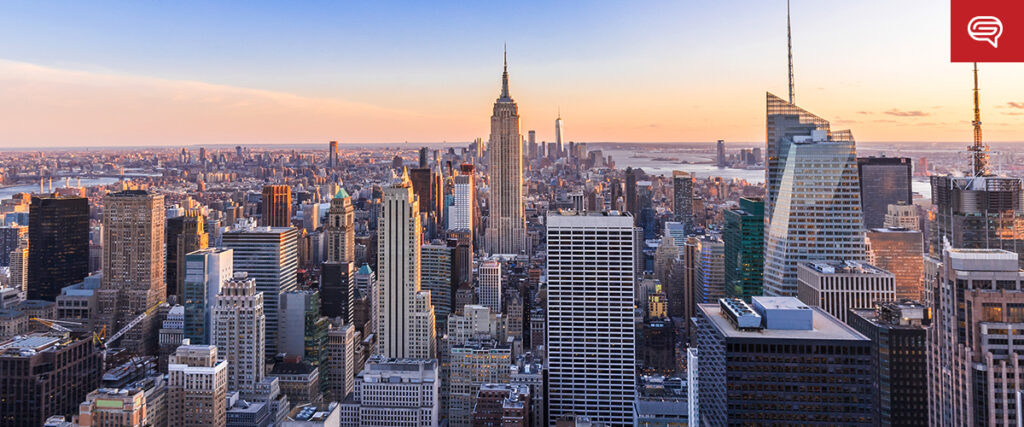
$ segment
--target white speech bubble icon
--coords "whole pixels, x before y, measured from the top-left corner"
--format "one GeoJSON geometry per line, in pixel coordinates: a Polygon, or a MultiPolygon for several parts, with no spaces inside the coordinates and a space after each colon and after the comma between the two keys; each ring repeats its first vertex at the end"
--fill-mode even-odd
{"type": "Polygon", "coordinates": [[[980,41],[988,41],[993,47],[998,48],[998,38],[1001,36],[1003,29],[1002,21],[998,18],[993,16],[976,16],[969,21],[968,28],[968,33],[973,40],[980,41]]]}

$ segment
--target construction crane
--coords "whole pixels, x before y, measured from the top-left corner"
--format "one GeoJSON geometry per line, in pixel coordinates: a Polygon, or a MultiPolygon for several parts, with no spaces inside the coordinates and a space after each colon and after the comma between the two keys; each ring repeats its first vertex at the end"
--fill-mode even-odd
{"type": "Polygon", "coordinates": [[[124,327],[117,331],[104,341],[102,341],[101,347],[105,348],[115,341],[119,339],[130,330],[150,316],[160,308],[169,305],[163,301],[154,305],[127,323],[124,327]]]}
{"type": "Polygon", "coordinates": [[[69,333],[73,331],[68,328],[61,325],[60,323],[63,323],[77,325],[82,325],[76,322],[64,321],[52,319],[47,319],[41,318],[33,317],[29,320],[35,321],[44,325],[51,329],[64,333],[69,333]]]}
{"type": "MultiPolygon", "coordinates": [[[[110,344],[119,339],[130,330],[157,311],[161,307],[167,306],[167,302],[161,302],[154,305],[130,321],[122,328],[113,334],[108,338],[106,338],[106,326],[103,326],[99,332],[92,332],[92,339],[95,345],[105,350],[110,344]]],[[[60,324],[65,324],[81,326],[80,322],[46,319],[33,317],[30,320],[36,321],[54,330],[64,333],[70,333],[72,330],[60,324]]]]}

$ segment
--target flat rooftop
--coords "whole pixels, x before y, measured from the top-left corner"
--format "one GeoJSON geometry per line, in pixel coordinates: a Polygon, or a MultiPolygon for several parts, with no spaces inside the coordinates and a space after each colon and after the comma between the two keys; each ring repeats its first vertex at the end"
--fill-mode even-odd
{"type": "MultiPolygon", "coordinates": [[[[727,338],[764,339],[830,340],[853,341],[868,341],[869,339],[850,327],[816,307],[809,307],[813,314],[813,330],[792,330],[764,329],[753,331],[744,331],[738,330],[722,315],[720,305],[716,304],[698,304],[698,309],[704,312],[711,321],[711,324],[727,338]]],[[[761,298],[762,304],[777,304],[773,309],[798,309],[798,306],[806,306],[794,298],[761,298]],[[770,300],[766,303],[764,299],[770,300]]]]}

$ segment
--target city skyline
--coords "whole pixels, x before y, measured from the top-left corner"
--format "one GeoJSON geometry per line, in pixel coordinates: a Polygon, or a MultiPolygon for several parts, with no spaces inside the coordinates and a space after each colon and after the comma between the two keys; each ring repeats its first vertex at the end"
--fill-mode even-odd
{"type": "MultiPolygon", "coordinates": [[[[459,142],[486,136],[487,122],[475,114],[493,102],[502,42],[509,44],[509,62],[517,74],[512,86],[523,109],[523,130],[537,129],[539,140],[554,140],[554,122],[561,112],[566,140],[600,142],[761,141],[764,133],[759,101],[765,90],[786,93],[785,6],[781,1],[737,7],[733,4],[655,3],[640,5],[478,5],[474,6],[395,4],[369,6],[314,4],[282,11],[265,4],[186,5],[161,11],[150,5],[122,6],[115,15],[84,4],[60,7],[32,4],[16,6],[0,20],[0,35],[24,42],[0,48],[0,79],[11,89],[0,95],[0,113],[12,119],[0,126],[0,147],[314,143],[337,139],[342,145],[412,141],[459,142]],[[483,32],[491,16],[499,13],[531,20],[541,31],[483,32]]],[[[830,118],[838,126],[853,128],[863,141],[970,141],[970,65],[948,63],[948,8],[922,2],[827,5],[799,1],[792,6],[797,103],[830,118]],[[862,25],[835,26],[834,15],[862,25]]],[[[1024,85],[1015,76],[1020,68],[1010,63],[981,65],[981,102],[987,142],[1018,141],[1013,129],[1024,121],[1024,98],[1013,97],[1024,85]]]]}

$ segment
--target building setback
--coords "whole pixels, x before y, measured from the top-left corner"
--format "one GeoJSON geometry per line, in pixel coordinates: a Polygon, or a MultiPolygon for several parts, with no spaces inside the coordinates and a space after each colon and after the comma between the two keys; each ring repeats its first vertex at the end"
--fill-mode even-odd
{"type": "Polygon", "coordinates": [[[47,197],[32,197],[29,214],[28,240],[32,243],[28,246],[27,294],[29,299],[55,300],[62,288],[79,282],[89,274],[89,208],[88,199],[81,197],[67,197],[49,196],[47,197]]]}

